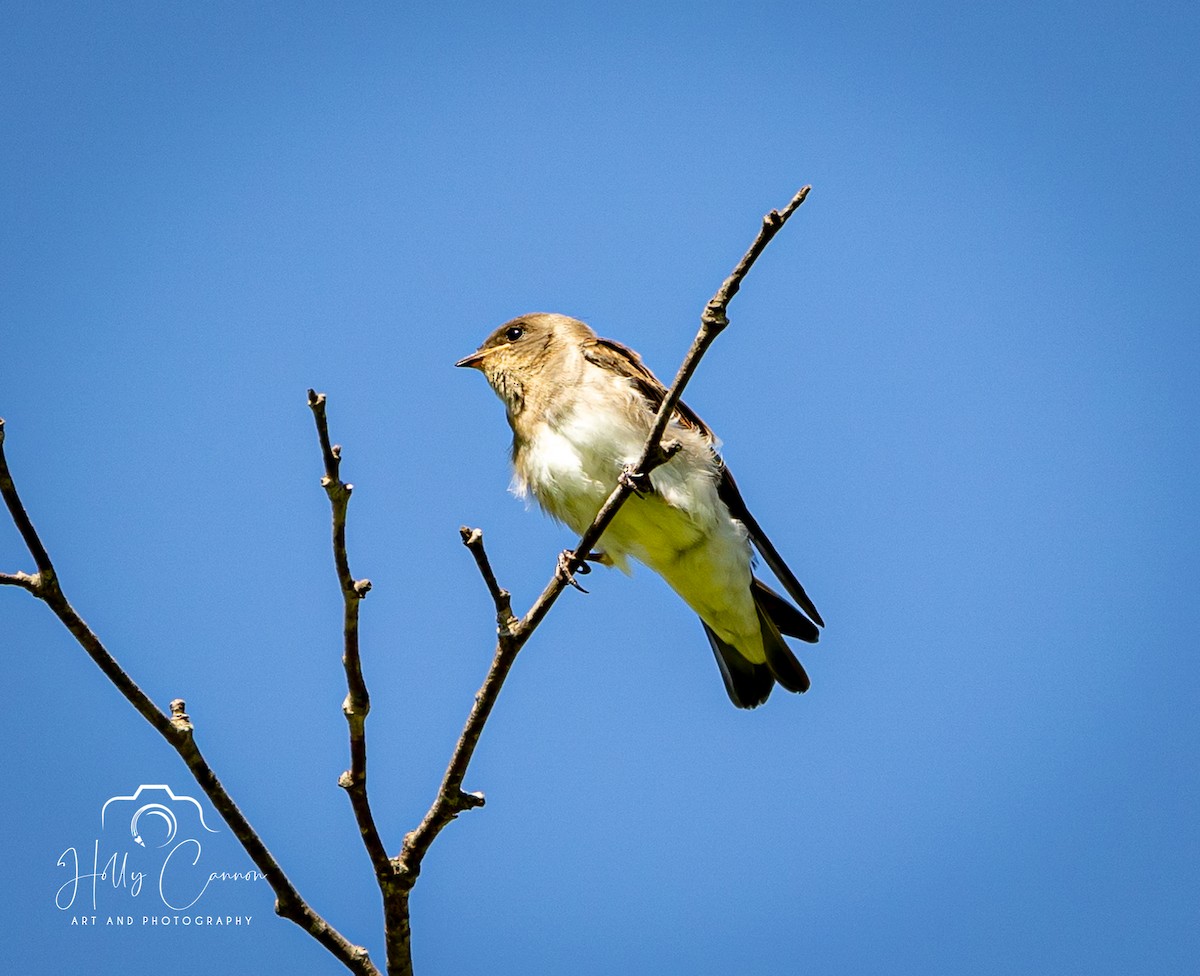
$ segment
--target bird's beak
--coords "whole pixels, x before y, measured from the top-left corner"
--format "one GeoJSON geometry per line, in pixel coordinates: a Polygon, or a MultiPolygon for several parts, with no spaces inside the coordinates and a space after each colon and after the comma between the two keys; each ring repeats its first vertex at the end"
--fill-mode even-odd
{"type": "Polygon", "coordinates": [[[480,368],[485,355],[484,351],[480,350],[454,363],[456,367],[461,367],[480,368]]]}

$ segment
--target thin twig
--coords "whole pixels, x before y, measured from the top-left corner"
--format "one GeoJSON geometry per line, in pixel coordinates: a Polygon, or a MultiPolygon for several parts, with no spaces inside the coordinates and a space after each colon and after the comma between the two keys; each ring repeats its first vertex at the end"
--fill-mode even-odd
{"type": "Polygon", "coordinates": [[[396,861],[399,877],[410,890],[419,875],[423,858],[441,830],[461,812],[485,805],[484,793],[468,793],[461,788],[480,736],[518,652],[528,637],[519,637],[513,632],[517,622],[512,612],[509,592],[498,585],[486,553],[481,529],[460,528],[463,543],[472,553],[495,604],[497,615],[497,645],[489,671],[474,703],[434,801],[416,829],[406,835],[402,850],[396,861]]]}
{"type": "Polygon", "coordinates": [[[38,582],[38,577],[36,574],[32,575],[22,572],[10,573],[0,573],[0,585],[9,585],[18,586],[34,593],[38,582]]]}
{"type": "Polygon", "coordinates": [[[405,886],[398,877],[397,862],[388,856],[374,819],[367,788],[367,751],[365,723],[370,710],[370,700],[362,670],[359,642],[359,607],[372,585],[368,579],[355,580],[350,570],[346,540],[347,507],[354,487],[340,480],[341,447],[330,442],[325,396],[309,389],[308,404],[313,413],[324,462],[324,475],[321,482],[330,500],[332,517],[332,542],[335,566],[343,598],[343,664],[349,691],[342,707],[348,724],[350,744],[350,768],[341,774],[338,783],[347,793],[383,899],[387,969],[390,976],[412,976],[411,937],[408,896],[411,885],[405,886]]]}
{"type": "Polygon", "coordinates": [[[3,447],[5,435],[4,419],[0,418],[0,489],[13,521],[33,558],[39,574],[44,578],[53,579],[54,571],[50,558],[18,496],[6,463],[3,459],[3,447]]]}
{"type": "Polygon", "coordinates": [[[170,715],[163,713],[125,672],[67,600],[60,587],[52,563],[22,505],[8,467],[4,449],[3,423],[0,419],[0,493],[38,568],[37,575],[5,574],[6,580],[17,580],[50,608],[91,658],[130,703],[182,757],[196,781],[276,893],[275,912],[302,927],[353,972],[366,976],[381,976],[364,948],[351,943],[309,906],[293,885],[218,779],[194,741],[194,729],[182,700],[172,701],[170,715]]]}
{"type": "Polygon", "coordinates": [[[476,528],[472,529],[464,526],[459,529],[463,543],[472,553],[482,576],[496,607],[498,628],[502,631],[510,629],[515,620],[511,607],[511,593],[499,586],[484,547],[482,530],[476,528]]]}
{"type": "Polygon", "coordinates": [[[464,543],[470,548],[498,611],[498,640],[492,663],[474,702],[436,797],[419,826],[406,837],[397,864],[402,881],[411,887],[420,871],[421,861],[438,834],[458,813],[484,804],[483,793],[464,793],[462,786],[479,738],[517,655],[564,589],[573,582],[571,571],[584,562],[625,501],[655,468],[670,460],[679,447],[677,441],[664,444],[663,438],[683,390],[707,349],[727,324],[726,308],[759,255],[791,215],[803,203],[811,188],[805,185],[782,211],[773,210],[765,216],[754,242],[705,307],[698,332],[659,409],[638,461],[626,469],[573,551],[565,555],[541,594],[522,619],[512,621],[507,592],[498,586],[483,548],[481,531],[461,529],[464,543]],[[564,557],[567,566],[564,573],[561,563],[564,557]]]}
{"type": "Polygon", "coordinates": [[[367,792],[367,754],[365,722],[370,709],[370,699],[363,675],[359,647],[358,631],[360,603],[372,586],[369,580],[355,580],[350,571],[346,541],[346,515],[353,486],[339,480],[341,450],[339,445],[331,445],[326,412],[326,396],[309,389],[308,404],[313,413],[323,456],[325,474],[321,481],[330,500],[332,515],[332,542],[335,565],[344,603],[343,622],[343,664],[349,691],[342,707],[349,727],[351,767],[341,774],[338,783],[347,791],[361,836],[382,889],[393,875],[393,868],[375,823],[367,792]]]}

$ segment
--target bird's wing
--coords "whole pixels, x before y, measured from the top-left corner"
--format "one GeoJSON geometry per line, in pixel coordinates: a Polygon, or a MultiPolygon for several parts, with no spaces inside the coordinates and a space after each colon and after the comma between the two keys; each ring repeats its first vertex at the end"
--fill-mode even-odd
{"type": "Polygon", "coordinates": [[[718,487],[718,496],[728,508],[732,516],[742,522],[745,526],[754,545],[770,569],[799,607],[818,625],[824,627],[824,622],[804,589],[748,509],[729,470],[721,461],[721,477],[718,487]]]}
{"type": "MultiPolygon", "coordinates": [[[[645,365],[637,353],[616,341],[602,338],[595,338],[584,343],[583,354],[590,363],[631,380],[656,413],[666,396],[666,388],[645,365]]],[[[711,430],[698,415],[682,401],[678,401],[675,410],[675,420],[683,426],[701,432],[711,443],[716,441],[711,430]]]]}
{"type": "MultiPolygon", "coordinates": [[[[803,611],[817,624],[823,627],[824,623],[814,604],[748,509],[729,470],[714,448],[714,453],[721,472],[718,493],[732,515],[746,526],[751,540],[772,572],[803,611]]],[[[654,410],[658,409],[666,395],[666,388],[645,365],[638,354],[624,345],[610,339],[597,338],[584,342],[583,355],[593,364],[632,380],[654,410]]],[[[715,446],[715,437],[709,427],[681,400],[677,403],[675,419],[682,424],[700,432],[715,446]]],[[[816,637],[804,636],[807,641],[816,637]]]]}

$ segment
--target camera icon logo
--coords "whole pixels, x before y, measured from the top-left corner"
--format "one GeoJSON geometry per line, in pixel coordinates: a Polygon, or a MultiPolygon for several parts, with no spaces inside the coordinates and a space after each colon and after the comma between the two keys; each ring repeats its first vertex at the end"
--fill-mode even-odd
{"type": "Polygon", "coordinates": [[[161,784],[142,784],[131,796],[113,796],[104,803],[101,810],[101,828],[105,828],[106,822],[119,824],[123,817],[128,817],[130,834],[133,841],[143,848],[147,848],[147,838],[153,847],[162,848],[173,842],[182,828],[190,834],[197,826],[210,833],[218,833],[205,822],[201,805],[194,797],[175,794],[169,786],[161,784]]]}

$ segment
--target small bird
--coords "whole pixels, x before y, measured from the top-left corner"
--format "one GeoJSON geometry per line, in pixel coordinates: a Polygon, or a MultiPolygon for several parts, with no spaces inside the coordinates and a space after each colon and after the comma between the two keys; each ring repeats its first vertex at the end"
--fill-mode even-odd
{"type": "MultiPolygon", "coordinates": [[[[706,424],[681,401],[663,438],[681,445],[673,457],[650,473],[650,490],[630,495],[606,530],[590,559],[628,571],[631,557],[658,573],[701,619],[730,699],[738,708],[753,708],[766,701],[776,681],[790,692],[806,692],[811,681],[781,635],[816,643],[823,621],[809,597],[748,510],[706,424]],[[751,543],[798,607],[753,575],[751,543]]],[[[634,351],[614,341],[598,337],[585,323],[561,314],[531,313],[512,319],[495,330],[476,351],[455,364],[480,370],[505,404],[513,436],[514,493],[533,498],[544,511],[579,534],[587,530],[626,466],[637,462],[667,391],[634,351]]]]}

